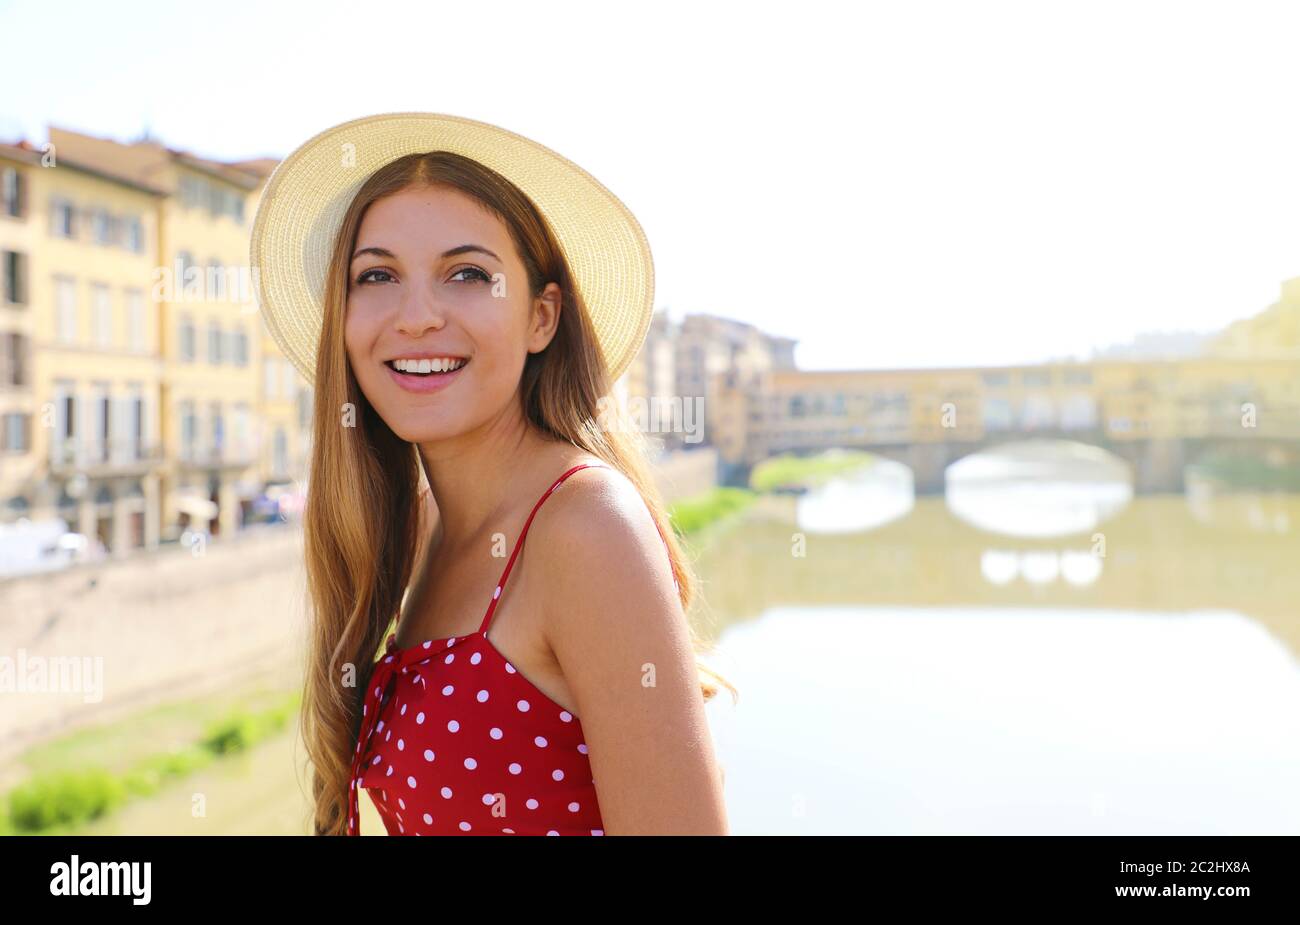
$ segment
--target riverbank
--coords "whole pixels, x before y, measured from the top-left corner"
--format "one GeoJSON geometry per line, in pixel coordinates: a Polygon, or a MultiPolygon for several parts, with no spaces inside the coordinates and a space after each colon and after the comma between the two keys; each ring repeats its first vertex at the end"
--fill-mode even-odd
{"type": "Polygon", "coordinates": [[[750,481],[750,488],[758,492],[768,492],[794,487],[815,488],[835,477],[851,471],[869,468],[879,459],[876,455],[865,451],[841,450],[831,450],[815,456],[784,455],[765,460],[754,467],[750,481]]]}
{"type": "Polygon", "coordinates": [[[233,757],[250,751],[270,739],[295,735],[301,692],[254,687],[235,693],[225,692],[205,697],[167,703],[108,724],[77,731],[33,747],[4,769],[5,791],[0,799],[0,834],[94,834],[94,828],[112,820],[123,811],[151,801],[166,792],[184,792],[189,802],[184,811],[198,819],[207,816],[206,791],[194,785],[193,779],[204,772],[221,769],[233,757]]]}

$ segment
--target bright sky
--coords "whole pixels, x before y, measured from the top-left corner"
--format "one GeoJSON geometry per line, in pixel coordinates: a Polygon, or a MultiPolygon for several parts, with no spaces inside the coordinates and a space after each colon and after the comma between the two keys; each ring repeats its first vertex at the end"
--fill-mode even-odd
{"type": "Polygon", "coordinates": [[[272,3],[56,3],[1,3],[0,138],[46,139],[46,123],[127,140],[147,125],[168,145],[223,159],[286,154],[317,131],[351,118],[384,111],[434,110],[492,122],[538,140],[587,168],[629,205],[647,231],[656,261],[657,303],[676,317],[695,310],[727,315],[800,340],[796,359],[807,368],[997,364],[1077,354],[1151,330],[1212,329],[1270,305],[1284,279],[1300,276],[1300,124],[1296,111],[1297,5],[1233,2],[758,3],[656,2],[272,3]]]}

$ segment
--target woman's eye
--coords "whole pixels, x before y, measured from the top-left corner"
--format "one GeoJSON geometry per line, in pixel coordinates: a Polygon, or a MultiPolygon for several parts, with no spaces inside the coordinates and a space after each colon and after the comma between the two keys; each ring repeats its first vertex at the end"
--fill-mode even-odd
{"type": "Polygon", "coordinates": [[[453,274],[452,280],[464,273],[474,274],[480,280],[486,282],[491,282],[492,278],[483,270],[473,266],[460,269],[453,274]]]}
{"type": "Polygon", "coordinates": [[[372,274],[379,274],[391,278],[391,274],[387,271],[379,268],[374,268],[365,271],[358,276],[356,282],[363,285],[370,282],[376,281],[371,278],[372,274]]]}

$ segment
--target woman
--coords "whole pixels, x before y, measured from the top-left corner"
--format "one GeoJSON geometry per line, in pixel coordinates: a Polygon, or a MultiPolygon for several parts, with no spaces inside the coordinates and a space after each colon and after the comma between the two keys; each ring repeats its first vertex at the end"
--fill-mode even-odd
{"type": "Polygon", "coordinates": [[[686,618],[694,582],[646,468],[643,443],[608,400],[611,386],[638,351],[651,319],[653,274],[648,245],[633,215],[593,177],[543,146],[491,125],[436,114],[404,113],[356,119],[313,137],[280,164],[268,183],[254,223],[252,259],[260,305],[271,334],[314,387],[313,450],[304,525],[312,626],[302,726],[313,768],[314,832],[359,835],[359,793],[365,789],[391,834],[726,834],[722,784],[703,708],[723,680],[695,661],[701,645],[686,618]]]}

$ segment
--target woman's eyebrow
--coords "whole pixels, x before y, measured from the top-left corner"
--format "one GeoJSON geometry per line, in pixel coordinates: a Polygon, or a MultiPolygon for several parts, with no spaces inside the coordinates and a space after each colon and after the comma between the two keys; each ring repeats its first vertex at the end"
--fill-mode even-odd
{"type": "MultiPolygon", "coordinates": [[[[503,262],[497,254],[486,248],[475,244],[463,244],[447,251],[440,255],[443,259],[471,252],[478,252],[491,257],[499,262],[503,262]]],[[[369,254],[385,258],[396,259],[396,255],[383,247],[368,247],[357,250],[350,260],[354,261],[360,257],[369,254]]]]}

